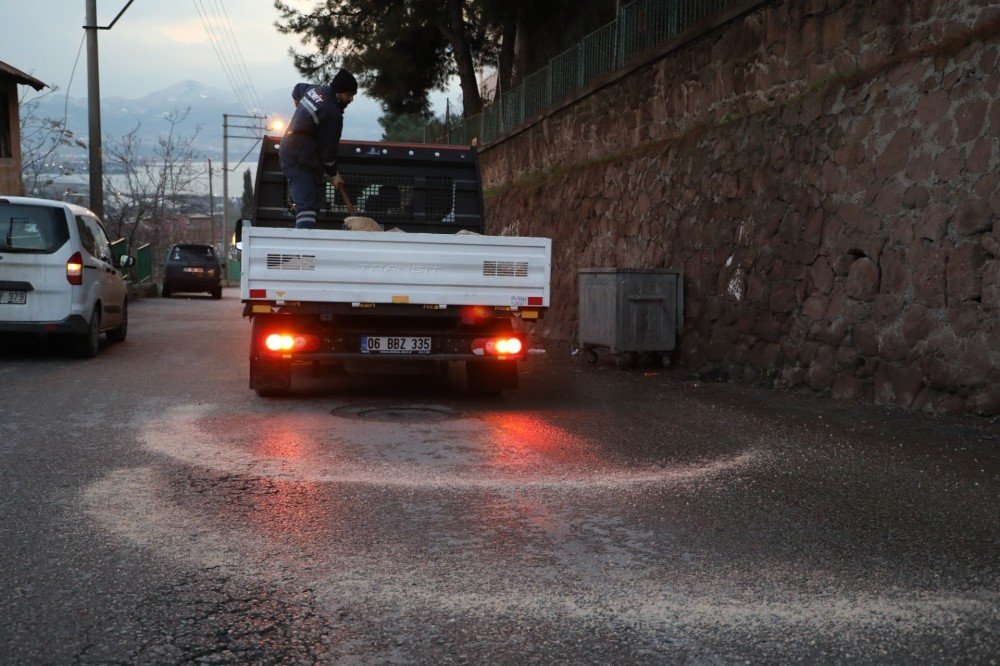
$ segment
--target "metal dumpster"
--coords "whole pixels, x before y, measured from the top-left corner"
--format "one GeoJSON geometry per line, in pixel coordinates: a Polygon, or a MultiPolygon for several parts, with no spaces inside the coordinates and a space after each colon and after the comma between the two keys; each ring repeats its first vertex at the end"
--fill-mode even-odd
{"type": "Polygon", "coordinates": [[[640,353],[665,355],[675,348],[677,336],[683,321],[683,284],[681,271],[674,269],[637,269],[587,268],[579,270],[579,345],[589,362],[597,362],[597,348],[606,349],[612,354],[618,367],[632,367],[637,363],[640,353]]]}

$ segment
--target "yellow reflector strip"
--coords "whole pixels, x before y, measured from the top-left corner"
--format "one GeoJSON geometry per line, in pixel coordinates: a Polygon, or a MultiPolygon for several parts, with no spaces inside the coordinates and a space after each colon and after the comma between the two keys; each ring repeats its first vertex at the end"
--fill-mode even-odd
{"type": "Polygon", "coordinates": [[[409,296],[403,295],[392,295],[392,303],[403,303],[401,304],[409,303],[409,296]]]}
{"type": "Polygon", "coordinates": [[[256,305],[252,306],[252,313],[271,313],[271,306],[267,305],[256,305]]]}
{"type": "Polygon", "coordinates": [[[522,312],[522,319],[538,319],[539,313],[537,311],[526,310],[522,312]]]}

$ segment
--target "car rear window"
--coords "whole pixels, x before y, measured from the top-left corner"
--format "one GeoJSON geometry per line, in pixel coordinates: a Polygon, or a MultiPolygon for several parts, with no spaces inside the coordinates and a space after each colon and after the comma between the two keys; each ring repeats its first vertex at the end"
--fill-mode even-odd
{"type": "Polygon", "coordinates": [[[0,203],[0,251],[12,253],[31,253],[46,254],[53,253],[69,240],[69,232],[64,212],[60,209],[47,206],[37,206],[20,204],[0,203]]]}
{"type": "Polygon", "coordinates": [[[169,261],[202,263],[206,262],[210,262],[216,259],[216,255],[213,249],[209,246],[178,246],[171,249],[169,261]]]}

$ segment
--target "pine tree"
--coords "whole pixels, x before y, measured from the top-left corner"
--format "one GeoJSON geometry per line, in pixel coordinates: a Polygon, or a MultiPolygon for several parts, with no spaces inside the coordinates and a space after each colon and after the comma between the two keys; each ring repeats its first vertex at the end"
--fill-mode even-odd
{"type": "Polygon", "coordinates": [[[250,168],[244,172],[243,187],[243,193],[241,199],[241,218],[247,219],[252,217],[254,206],[254,192],[250,168]]]}

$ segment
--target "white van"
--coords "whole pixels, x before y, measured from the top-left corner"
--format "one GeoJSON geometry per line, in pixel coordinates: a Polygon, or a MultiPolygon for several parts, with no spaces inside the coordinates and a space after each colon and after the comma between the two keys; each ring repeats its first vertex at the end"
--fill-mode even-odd
{"type": "Polygon", "coordinates": [[[70,340],[74,350],[79,356],[92,357],[98,353],[100,334],[106,332],[109,343],[124,341],[127,331],[127,292],[122,271],[135,263],[131,256],[113,257],[110,243],[102,224],[92,212],[80,206],[51,200],[0,195],[0,333],[18,332],[61,335],[70,340]]]}

